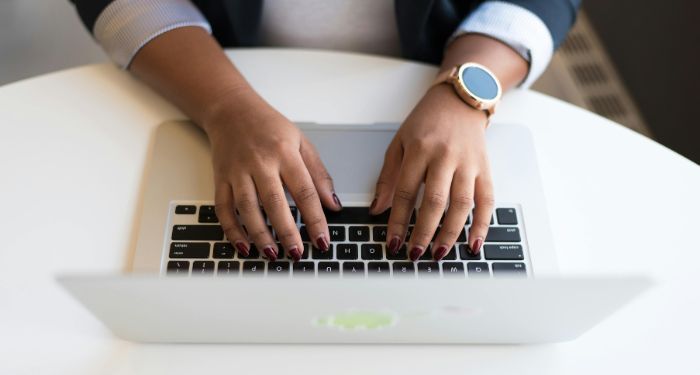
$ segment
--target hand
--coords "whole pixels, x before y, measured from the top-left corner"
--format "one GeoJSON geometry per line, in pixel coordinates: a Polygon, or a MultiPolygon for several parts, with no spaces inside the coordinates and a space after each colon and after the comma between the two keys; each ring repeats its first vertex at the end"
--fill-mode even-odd
{"type": "Polygon", "coordinates": [[[406,235],[409,222],[421,185],[425,181],[425,189],[414,229],[408,244],[410,258],[414,261],[421,257],[431,241],[449,202],[442,226],[434,242],[433,259],[440,260],[449,252],[464,227],[468,215],[475,203],[474,217],[469,234],[469,243],[472,253],[479,253],[487,233],[494,204],[492,183],[485,142],[486,114],[467,105],[457,96],[449,85],[441,84],[430,89],[417,105],[400,128],[386,151],[384,165],[376,185],[376,196],[371,208],[373,214],[381,213],[391,206],[387,235],[387,249],[393,253],[398,252],[406,235]]]}
{"type": "Polygon", "coordinates": [[[299,231],[291,215],[284,188],[288,188],[301,214],[307,230],[315,245],[323,251],[327,251],[329,247],[329,232],[322,205],[335,211],[343,208],[334,191],[332,179],[323,165],[316,150],[297,127],[250,90],[242,93],[236,93],[235,98],[221,100],[202,126],[208,134],[212,149],[214,170],[216,214],[229,241],[244,255],[248,254],[249,238],[269,260],[276,260],[279,252],[260,209],[261,202],[280,243],[296,262],[302,257],[303,246],[299,231]],[[236,209],[240,216],[240,221],[236,214],[236,209]]]}

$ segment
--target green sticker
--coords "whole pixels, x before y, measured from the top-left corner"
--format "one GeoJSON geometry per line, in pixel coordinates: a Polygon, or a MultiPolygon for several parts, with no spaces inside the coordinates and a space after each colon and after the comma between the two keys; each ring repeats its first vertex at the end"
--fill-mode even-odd
{"type": "Polygon", "coordinates": [[[398,318],[395,314],[387,312],[369,311],[349,311],[315,319],[315,325],[324,326],[345,330],[374,330],[388,327],[396,324],[398,318]]]}

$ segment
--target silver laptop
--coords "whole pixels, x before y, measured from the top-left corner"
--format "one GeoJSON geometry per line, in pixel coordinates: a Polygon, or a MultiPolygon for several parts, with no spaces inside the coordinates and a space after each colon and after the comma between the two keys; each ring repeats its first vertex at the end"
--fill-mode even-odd
{"type": "MultiPolygon", "coordinates": [[[[466,250],[470,219],[456,244],[442,261],[432,261],[430,249],[418,262],[410,262],[404,248],[393,256],[384,247],[387,215],[371,216],[367,211],[386,148],[399,124],[343,125],[298,124],[316,146],[335,182],[336,191],[346,207],[339,213],[327,213],[332,249],[323,254],[306,241],[301,262],[293,263],[280,247],[280,258],[274,262],[266,261],[252,245],[250,255],[237,254],[222,232],[213,209],[213,182],[208,144],[204,134],[188,122],[169,122],[158,127],[146,172],[136,248],[128,258],[129,275],[67,275],[58,280],[121,338],[146,342],[175,342],[420,343],[534,343],[558,341],[575,338],[650,285],[644,277],[564,278],[557,276],[556,264],[533,142],[526,127],[494,123],[487,134],[497,202],[483,250],[477,257],[466,250]]],[[[304,223],[290,198],[290,207],[305,241],[304,223]]]]}

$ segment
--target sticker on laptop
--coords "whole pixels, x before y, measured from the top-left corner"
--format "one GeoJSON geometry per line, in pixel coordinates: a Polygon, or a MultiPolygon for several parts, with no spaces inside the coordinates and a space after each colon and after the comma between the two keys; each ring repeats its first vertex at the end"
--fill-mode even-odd
{"type": "Polygon", "coordinates": [[[385,329],[396,325],[399,319],[397,314],[389,311],[377,311],[355,310],[351,310],[345,312],[334,314],[313,319],[311,324],[337,329],[343,331],[361,331],[385,329]]]}

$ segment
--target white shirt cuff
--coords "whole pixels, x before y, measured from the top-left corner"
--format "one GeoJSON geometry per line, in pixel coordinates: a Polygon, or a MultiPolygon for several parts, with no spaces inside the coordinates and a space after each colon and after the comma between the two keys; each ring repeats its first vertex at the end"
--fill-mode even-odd
{"type": "Polygon", "coordinates": [[[177,28],[189,26],[199,26],[211,34],[211,28],[208,22],[195,6],[189,0],[115,0],[102,11],[95,22],[93,33],[96,39],[111,59],[123,68],[127,68],[136,54],[143,46],[156,37],[166,32],[177,28]]]}
{"type": "Polygon", "coordinates": [[[540,18],[529,10],[514,4],[501,1],[485,1],[463,21],[452,36],[451,40],[465,33],[477,33],[492,37],[510,46],[529,62],[529,72],[519,86],[526,88],[533,84],[545,70],[551,59],[554,49],[552,36],[548,28],[540,18]]]}

